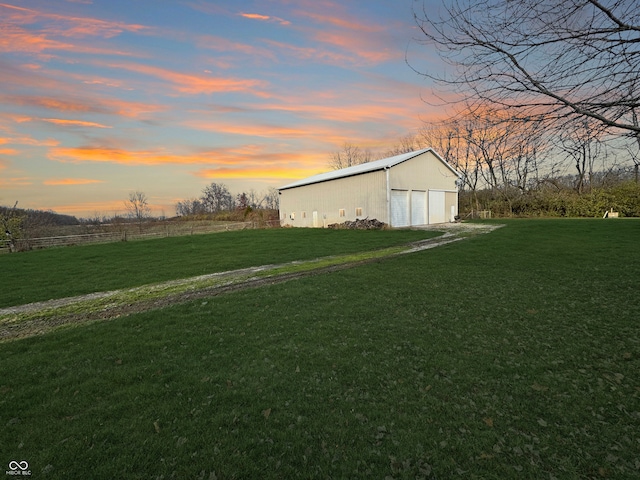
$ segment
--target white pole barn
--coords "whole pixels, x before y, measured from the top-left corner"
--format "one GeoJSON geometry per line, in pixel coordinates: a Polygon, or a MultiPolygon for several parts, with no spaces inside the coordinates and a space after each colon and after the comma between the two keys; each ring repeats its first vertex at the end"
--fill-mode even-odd
{"type": "Polygon", "coordinates": [[[292,183],[279,188],[279,204],[281,225],[299,227],[325,227],[330,224],[365,218],[376,219],[397,228],[451,222],[458,213],[458,185],[459,173],[431,148],[424,149],[313,176],[292,183]]]}

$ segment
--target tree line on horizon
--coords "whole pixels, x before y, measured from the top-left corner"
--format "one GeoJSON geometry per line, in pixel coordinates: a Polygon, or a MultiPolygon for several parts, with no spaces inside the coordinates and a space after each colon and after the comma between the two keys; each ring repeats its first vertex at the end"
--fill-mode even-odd
{"type": "Polygon", "coordinates": [[[264,192],[257,192],[253,189],[233,195],[224,183],[212,182],[204,188],[200,196],[178,201],[175,205],[176,215],[180,217],[209,216],[219,216],[224,213],[228,214],[239,213],[246,217],[250,213],[257,210],[273,211],[278,209],[278,190],[274,187],[270,187],[264,192]]]}

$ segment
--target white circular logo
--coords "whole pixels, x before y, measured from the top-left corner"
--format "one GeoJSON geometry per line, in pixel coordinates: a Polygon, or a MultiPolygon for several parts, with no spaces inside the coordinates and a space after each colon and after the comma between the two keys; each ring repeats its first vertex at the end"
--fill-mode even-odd
{"type": "Polygon", "coordinates": [[[20,461],[22,462],[15,461],[11,461],[8,466],[10,470],[20,470],[24,471],[28,470],[29,465],[27,461],[20,461]]]}

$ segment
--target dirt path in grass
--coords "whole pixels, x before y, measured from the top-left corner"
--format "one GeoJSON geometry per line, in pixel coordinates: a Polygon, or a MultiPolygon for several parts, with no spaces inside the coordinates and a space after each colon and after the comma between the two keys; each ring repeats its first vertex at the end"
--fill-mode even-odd
{"type": "Polygon", "coordinates": [[[441,236],[397,247],[391,247],[375,251],[290,262],[276,265],[267,265],[205,275],[127,289],[103,292],[33,303],[0,309],[0,342],[43,334],[64,325],[75,325],[116,318],[135,313],[155,310],[196,299],[215,296],[229,292],[289,281],[297,278],[344,269],[398,255],[420,251],[459,241],[474,235],[488,233],[502,226],[498,225],[458,223],[423,227],[445,233],[441,236]]]}

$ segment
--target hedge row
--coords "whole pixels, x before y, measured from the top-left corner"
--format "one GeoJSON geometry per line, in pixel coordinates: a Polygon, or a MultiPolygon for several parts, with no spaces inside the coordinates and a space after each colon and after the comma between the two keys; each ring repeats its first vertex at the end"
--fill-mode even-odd
{"type": "Polygon", "coordinates": [[[490,210],[494,216],[542,216],[565,217],[602,217],[606,211],[613,209],[622,217],[640,217],[640,184],[633,182],[625,182],[612,187],[593,188],[591,192],[579,194],[572,190],[540,190],[525,192],[483,191],[477,192],[478,204],[470,192],[460,192],[460,212],[463,217],[473,209],[490,210]]]}

